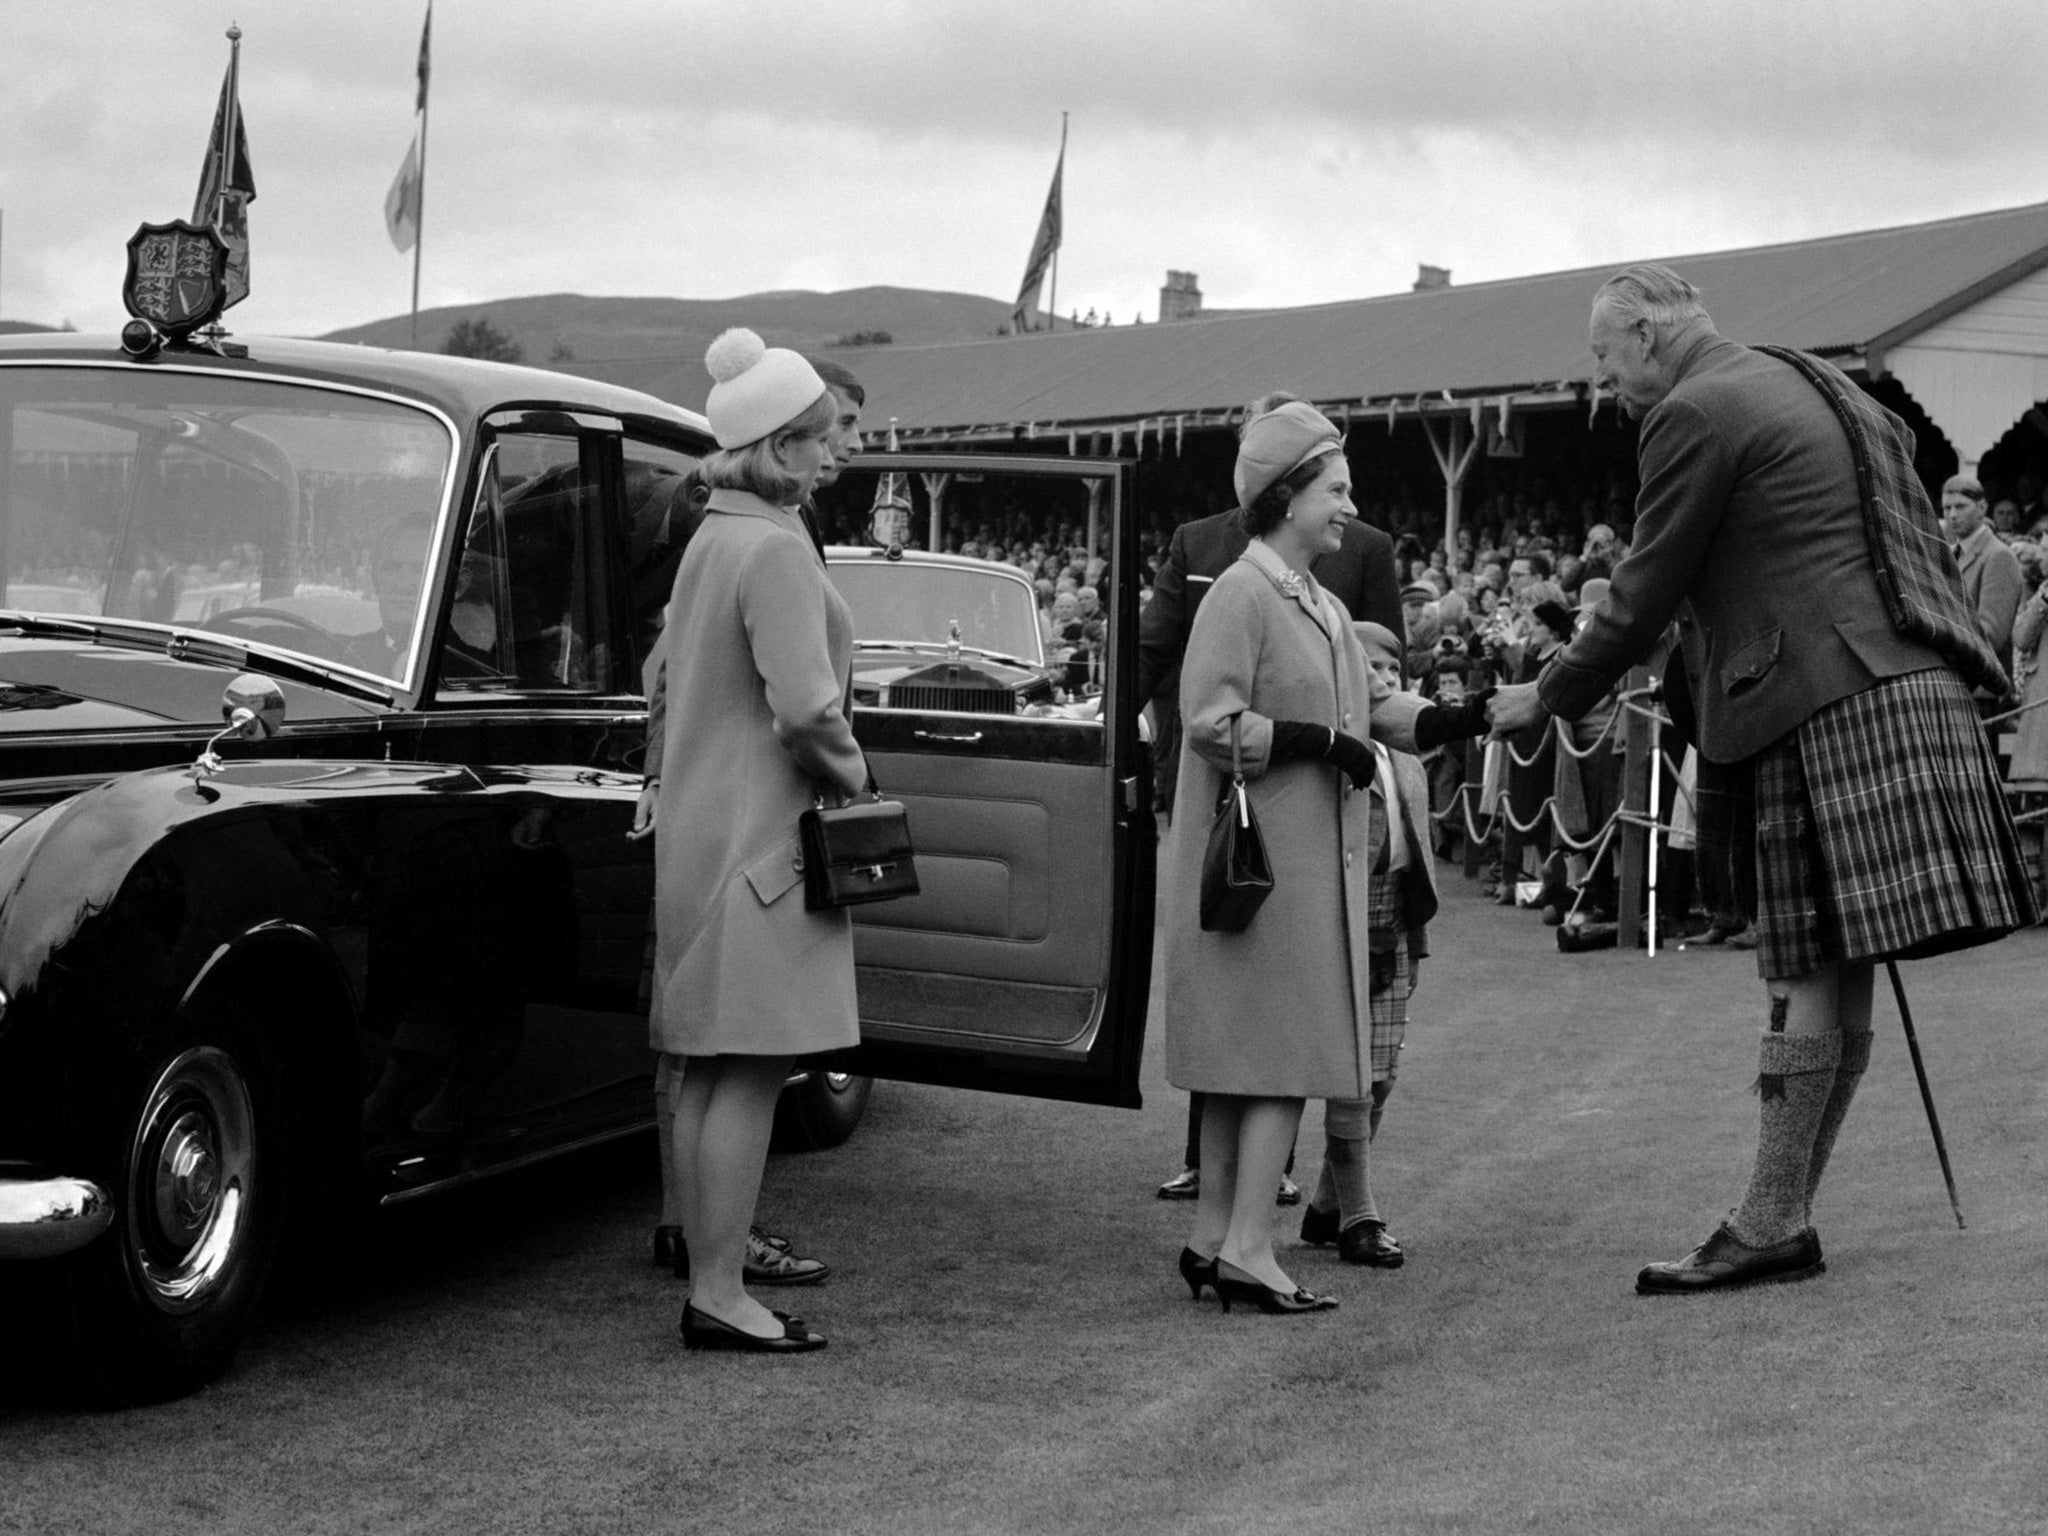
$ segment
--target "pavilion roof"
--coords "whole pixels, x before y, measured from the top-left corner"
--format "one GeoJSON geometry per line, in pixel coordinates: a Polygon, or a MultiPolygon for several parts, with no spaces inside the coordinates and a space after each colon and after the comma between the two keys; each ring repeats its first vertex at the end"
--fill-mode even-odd
{"type": "MultiPolygon", "coordinates": [[[[1584,327],[1591,296],[1617,264],[1386,296],[1173,322],[1048,332],[938,345],[852,349],[832,354],[860,377],[869,395],[864,425],[880,430],[893,418],[910,438],[1082,430],[1220,420],[1263,392],[1282,387],[1331,408],[1396,413],[1505,396],[1538,400],[1582,397],[1591,382],[1584,327]]],[[[1698,285],[1720,331],[1738,341],[1786,344],[1830,355],[1847,367],[1882,371],[1882,351],[2048,264],[2048,203],[1922,223],[1736,250],[1657,257],[1698,285]]],[[[629,383],[688,405],[701,407],[705,378],[693,359],[688,366],[643,365],[629,383]]],[[[612,375],[601,363],[578,370],[612,375]]]]}

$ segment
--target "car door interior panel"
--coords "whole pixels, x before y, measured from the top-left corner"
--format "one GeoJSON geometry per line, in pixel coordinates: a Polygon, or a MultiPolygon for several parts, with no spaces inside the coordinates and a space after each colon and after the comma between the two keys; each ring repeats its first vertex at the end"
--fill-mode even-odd
{"type": "Polygon", "coordinates": [[[964,763],[955,758],[881,756],[876,767],[908,810],[922,887],[918,896],[861,909],[856,916],[856,948],[864,1031],[940,1029],[1021,1041],[1072,1042],[1086,1029],[1106,966],[1106,902],[1110,876],[1107,839],[1091,840],[1082,831],[1102,796],[1102,770],[1006,761],[964,763]]]}

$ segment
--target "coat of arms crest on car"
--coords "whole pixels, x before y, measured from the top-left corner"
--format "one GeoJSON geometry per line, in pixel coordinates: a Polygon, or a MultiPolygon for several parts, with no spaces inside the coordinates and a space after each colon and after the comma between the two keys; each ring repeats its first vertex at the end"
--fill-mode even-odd
{"type": "Polygon", "coordinates": [[[217,318],[225,304],[228,248],[215,229],[180,220],[167,224],[143,224],[128,243],[129,258],[124,300],[130,313],[173,334],[189,333],[217,318]]]}

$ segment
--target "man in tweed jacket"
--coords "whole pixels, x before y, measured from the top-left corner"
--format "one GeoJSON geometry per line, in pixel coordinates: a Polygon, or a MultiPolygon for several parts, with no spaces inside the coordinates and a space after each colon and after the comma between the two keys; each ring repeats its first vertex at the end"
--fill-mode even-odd
{"type": "Polygon", "coordinates": [[[1868,1056],[1874,964],[1987,942],[2034,915],[1999,777],[1964,683],[1999,672],[1969,617],[1952,556],[1911,467],[1911,438],[1903,424],[1815,358],[1743,347],[1720,337],[1693,287],[1670,269],[1642,265],[1611,277],[1594,299],[1589,334],[1597,379],[1641,425],[1636,541],[1588,623],[1532,684],[1499,690],[1491,713],[1496,732],[1586,713],[1676,618],[1701,762],[1701,842],[1755,863],[1767,1021],[1760,1043],[1761,1133],[1749,1188],[1728,1221],[1684,1259],[1645,1267],[1636,1288],[1651,1295],[1810,1277],[1824,1269],[1810,1205],[1868,1056]]]}

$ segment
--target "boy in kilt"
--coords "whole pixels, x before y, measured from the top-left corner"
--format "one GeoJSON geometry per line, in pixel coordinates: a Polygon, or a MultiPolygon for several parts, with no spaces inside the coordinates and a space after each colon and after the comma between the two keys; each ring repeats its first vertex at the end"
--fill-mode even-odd
{"type": "MultiPolygon", "coordinates": [[[[1378,772],[1368,791],[1368,913],[1371,1098],[1325,1101],[1325,1163],[1301,1224],[1301,1240],[1313,1245],[1335,1244],[1346,1263],[1396,1269],[1406,1260],[1377,1206],[1370,1177],[1370,1150],[1395,1080],[1412,998],[1427,950],[1426,925],[1438,908],[1432,852],[1429,784],[1419,757],[1372,742],[1378,772]]],[[[1371,666],[1393,689],[1402,687],[1403,647],[1393,632],[1377,622],[1353,622],[1371,666]]]]}
{"type": "Polygon", "coordinates": [[[1719,336],[1694,287],[1668,268],[1649,264],[1614,275],[1595,294],[1589,330],[1597,388],[1611,390],[1639,427],[1640,483],[1634,544],[1590,620],[1532,683],[1499,691],[1490,716],[1497,734],[1551,715],[1578,719],[1678,621],[1687,716],[1674,722],[1699,750],[1700,859],[1725,858],[1754,870],[1766,1011],[1759,1049],[1760,1135],[1748,1189],[1726,1221],[1690,1254],[1640,1271],[1639,1293],[1674,1294],[1806,1278],[1825,1269],[1810,1210],[1869,1055],[1875,965],[1989,942],[2034,919],[2034,904],[1996,764],[1971,700],[1972,686],[2003,695],[2006,682],[1967,605],[1954,557],[1913,468],[1913,437],[1903,423],[1829,365],[1802,353],[1742,347],[1719,336]]]}

